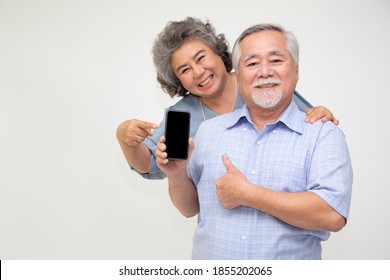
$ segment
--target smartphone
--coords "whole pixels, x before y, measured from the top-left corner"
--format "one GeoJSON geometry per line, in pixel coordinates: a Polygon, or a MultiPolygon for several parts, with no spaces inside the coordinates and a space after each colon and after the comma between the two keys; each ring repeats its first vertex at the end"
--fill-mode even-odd
{"type": "Polygon", "coordinates": [[[188,144],[190,133],[190,113],[186,111],[179,111],[169,110],[166,114],[165,139],[166,151],[169,159],[178,159],[182,160],[188,158],[188,144]]]}

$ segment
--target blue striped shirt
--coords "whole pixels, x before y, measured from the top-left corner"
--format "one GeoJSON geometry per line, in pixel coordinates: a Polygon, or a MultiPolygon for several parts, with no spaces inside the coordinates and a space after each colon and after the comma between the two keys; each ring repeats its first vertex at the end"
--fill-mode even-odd
{"type": "Polygon", "coordinates": [[[272,216],[253,208],[242,206],[232,209],[227,209],[222,206],[215,192],[215,181],[227,172],[222,162],[222,155],[226,153],[234,165],[253,183],[273,190],[287,192],[299,192],[312,191],[347,219],[350,206],[352,183],[352,167],[348,149],[343,132],[331,122],[324,123],[320,121],[310,125],[304,121],[305,113],[301,112],[293,101],[276,122],[265,126],[260,133],[252,121],[246,106],[230,114],[218,116],[201,124],[194,139],[195,147],[188,166],[188,174],[198,191],[200,206],[199,222],[195,231],[192,255],[193,259],[321,259],[322,250],[320,242],[329,239],[330,232],[307,230],[292,226],[272,216]]]}

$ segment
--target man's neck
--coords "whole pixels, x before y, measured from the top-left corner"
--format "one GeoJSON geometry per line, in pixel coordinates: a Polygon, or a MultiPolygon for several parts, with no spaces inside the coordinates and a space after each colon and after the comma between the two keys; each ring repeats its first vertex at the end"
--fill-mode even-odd
{"type": "Polygon", "coordinates": [[[249,110],[250,115],[253,122],[255,124],[259,131],[262,131],[265,125],[273,123],[277,121],[283,113],[288,107],[290,105],[291,101],[287,104],[279,104],[272,108],[263,108],[259,106],[256,105],[251,108],[248,108],[249,110]]]}

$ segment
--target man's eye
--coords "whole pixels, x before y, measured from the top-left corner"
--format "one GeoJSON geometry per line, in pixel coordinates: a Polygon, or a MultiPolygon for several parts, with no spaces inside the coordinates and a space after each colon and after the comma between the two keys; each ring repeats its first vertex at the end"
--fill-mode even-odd
{"type": "Polygon", "coordinates": [[[271,60],[271,63],[276,64],[280,63],[283,61],[280,59],[273,59],[275,60],[271,60]]]}

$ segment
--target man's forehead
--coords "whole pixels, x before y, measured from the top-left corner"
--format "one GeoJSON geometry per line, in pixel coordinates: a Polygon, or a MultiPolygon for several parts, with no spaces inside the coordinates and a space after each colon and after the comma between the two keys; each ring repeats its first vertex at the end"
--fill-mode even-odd
{"type": "Polygon", "coordinates": [[[259,58],[265,56],[285,56],[287,52],[288,51],[280,50],[274,49],[276,50],[272,50],[264,52],[251,52],[247,54],[243,53],[245,56],[244,61],[247,61],[253,59],[259,58]]]}

